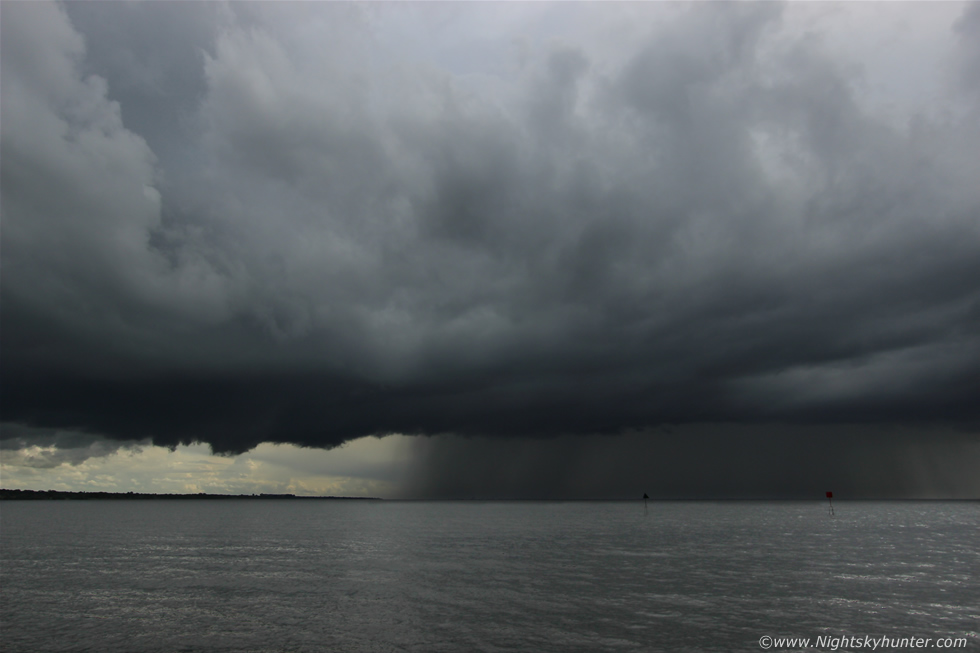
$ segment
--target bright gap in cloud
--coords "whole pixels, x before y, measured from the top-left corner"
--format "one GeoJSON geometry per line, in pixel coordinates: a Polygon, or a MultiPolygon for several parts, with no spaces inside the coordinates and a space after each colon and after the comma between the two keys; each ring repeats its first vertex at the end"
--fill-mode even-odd
{"type": "Polygon", "coordinates": [[[299,495],[320,495],[393,498],[397,495],[408,461],[409,437],[394,435],[383,438],[365,437],[332,450],[300,448],[294,445],[264,443],[249,452],[233,457],[213,455],[206,444],[181,445],[172,451],[164,447],[145,445],[119,449],[108,454],[91,456],[72,464],[69,460],[53,466],[50,461],[55,448],[35,446],[4,451],[0,463],[3,487],[14,489],[159,493],[196,493],[233,494],[288,493],[299,495]]]}

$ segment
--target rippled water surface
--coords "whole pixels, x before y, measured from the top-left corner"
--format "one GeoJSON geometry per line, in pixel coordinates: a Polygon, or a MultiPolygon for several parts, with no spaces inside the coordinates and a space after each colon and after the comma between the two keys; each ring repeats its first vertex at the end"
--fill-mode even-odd
{"type": "Polygon", "coordinates": [[[5,501],[0,510],[0,648],[5,652],[87,651],[654,651],[759,650],[759,636],[871,635],[968,637],[968,651],[980,648],[980,503],[839,502],[833,519],[822,503],[761,502],[637,503],[252,501],[5,501]]]}

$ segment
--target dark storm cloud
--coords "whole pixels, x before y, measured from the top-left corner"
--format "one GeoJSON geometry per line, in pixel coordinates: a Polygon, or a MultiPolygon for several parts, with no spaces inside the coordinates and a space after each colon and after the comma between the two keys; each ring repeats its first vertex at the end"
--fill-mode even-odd
{"type": "Polygon", "coordinates": [[[815,38],[786,33],[781,7],[770,3],[649,7],[651,31],[611,51],[574,41],[536,43],[520,70],[506,75],[446,73],[364,8],[346,5],[83,4],[70,6],[3,5],[3,308],[3,419],[166,444],[199,440],[231,453],[268,441],[330,446],[361,435],[392,432],[536,436],[611,433],[669,423],[911,423],[976,428],[980,377],[980,209],[974,6],[945,38],[959,39],[948,111],[895,124],[869,107],[853,71],[815,38]]]}
{"type": "Polygon", "coordinates": [[[141,443],[113,440],[83,432],[33,427],[12,423],[5,423],[3,431],[3,436],[0,440],[0,458],[6,464],[44,469],[57,467],[63,464],[77,465],[92,457],[106,457],[121,449],[138,450],[141,443]]]}

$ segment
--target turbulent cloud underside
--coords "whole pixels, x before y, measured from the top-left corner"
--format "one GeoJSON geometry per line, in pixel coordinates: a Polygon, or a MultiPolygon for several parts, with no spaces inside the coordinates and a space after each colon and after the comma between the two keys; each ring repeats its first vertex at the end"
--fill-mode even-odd
{"type": "Polygon", "coordinates": [[[163,444],[197,441],[237,453],[267,441],[330,447],[366,434],[398,433],[518,436],[613,433],[671,423],[940,424],[976,432],[980,375],[980,6],[972,4],[935,39],[946,46],[936,64],[939,99],[923,107],[899,97],[886,110],[858,63],[839,57],[821,34],[796,31],[791,7],[769,4],[519,6],[149,3],[139,5],[4,3],[2,26],[2,420],[163,444]],[[495,16],[492,28],[479,28],[469,11],[495,16]],[[452,27],[473,29],[469,42],[452,37],[452,27]]]}

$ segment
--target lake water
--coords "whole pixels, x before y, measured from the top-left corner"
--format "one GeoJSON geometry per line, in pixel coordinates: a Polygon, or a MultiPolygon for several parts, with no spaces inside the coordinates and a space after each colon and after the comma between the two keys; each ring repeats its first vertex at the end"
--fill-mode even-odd
{"type": "Polygon", "coordinates": [[[838,502],[834,519],[821,502],[651,502],[646,510],[642,503],[235,501],[4,501],[0,508],[0,648],[7,653],[60,651],[135,652],[215,651],[254,652],[357,651],[759,651],[759,637],[878,636],[967,637],[967,651],[980,649],[980,504],[972,502],[838,502]]]}

